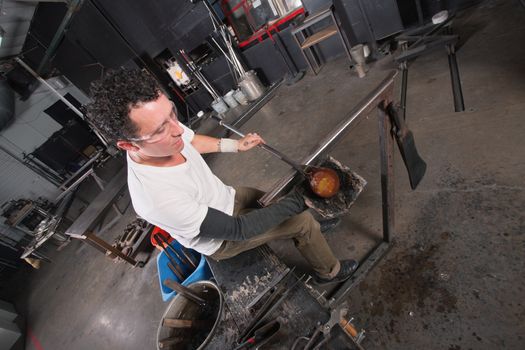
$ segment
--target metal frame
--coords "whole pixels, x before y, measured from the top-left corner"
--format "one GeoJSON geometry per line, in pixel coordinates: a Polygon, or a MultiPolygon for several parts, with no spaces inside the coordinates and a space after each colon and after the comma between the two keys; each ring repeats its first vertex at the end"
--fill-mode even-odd
{"type": "Polygon", "coordinates": [[[336,292],[328,301],[328,305],[330,309],[334,309],[340,305],[346,298],[352,289],[359,284],[380,259],[384,256],[391,246],[392,238],[394,235],[394,220],[395,216],[394,205],[394,161],[393,157],[394,143],[392,132],[392,123],[389,117],[382,107],[385,107],[390,102],[388,97],[379,102],[378,109],[380,154],[381,172],[382,219],[383,233],[382,241],[371,250],[356,272],[343,285],[338,288],[336,292]]]}
{"type": "MultiPolygon", "coordinates": [[[[342,139],[352,129],[369,115],[373,110],[377,110],[379,122],[379,133],[381,168],[382,217],[383,223],[383,239],[367,255],[354,275],[337,289],[335,293],[328,301],[327,306],[334,311],[344,300],[352,289],[356,286],[385,254],[391,245],[394,234],[394,160],[393,156],[394,142],[390,117],[384,109],[392,100],[394,85],[394,80],[397,75],[397,71],[393,71],[370,93],[353,109],[341,123],[320,142],[308,156],[304,158],[302,164],[313,165],[342,139]]],[[[277,182],[259,201],[264,206],[269,204],[282,193],[288,190],[294,185],[301,180],[296,171],[290,171],[290,173],[277,182]]]]}
{"type": "Polygon", "coordinates": [[[431,24],[406,31],[402,34],[396,37],[402,52],[395,59],[402,73],[402,78],[400,98],[400,106],[403,119],[406,119],[406,108],[408,81],[408,61],[433,50],[438,49],[444,46],[447,50],[454,102],[455,111],[460,112],[465,110],[459,71],[456,56],[456,44],[459,39],[459,35],[454,35],[451,28],[453,16],[442,23],[438,24],[431,24]]]}
{"type": "Polygon", "coordinates": [[[101,192],[75,221],[65,232],[66,235],[72,238],[80,239],[106,254],[112,253],[130,264],[134,266],[142,266],[143,262],[138,261],[124,254],[119,250],[98,236],[115,224],[123,215],[123,211],[120,210],[116,204],[119,195],[123,192],[126,185],[127,174],[126,168],[122,168],[113,178],[109,184],[104,184],[102,180],[96,176],[94,172],[88,172],[94,179],[97,184],[101,189],[101,192]],[[104,214],[111,205],[117,214],[114,218],[95,233],[93,228],[97,223],[102,224],[104,214]]]}
{"type": "Polygon", "coordinates": [[[302,46],[307,39],[303,32],[311,26],[327,18],[331,18],[334,26],[337,30],[337,33],[343,45],[343,47],[351,64],[353,62],[351,57],[350,52],[336,17],[333,4],[330,7],[320,12],[307,16],[302,24],[294,28],[291,33],[306,61],[315,76],[320,72],[321,64],[317,62],[315,55],[314,46],[334,35],[331,35],[312,45],[304,48],[302,46]],[[307,51],[312,56],[308,57],[307,51]],[[303,38],[299,40],[298,35],[303,38]],[[314,69],[314,62],[316,67],[314,69]]]}

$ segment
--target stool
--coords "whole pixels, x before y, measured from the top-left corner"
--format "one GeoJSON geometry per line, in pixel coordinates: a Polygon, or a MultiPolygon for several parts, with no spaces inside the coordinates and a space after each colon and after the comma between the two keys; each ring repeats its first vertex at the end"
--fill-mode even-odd
{"type": "Polygon", "coordinates": [[[291,32],[301,51],[307,63],[315,75],[317,75],[320,69],[320,63],[317,62],[313,49],[315,45],[332,36],[338,34],[340,38],[347,56],[351,63],[352,61],[348,46],[343,36],[338,22],[335,16],[334,7],[332,4],[330,7],[311,15],[308,15],[302,23],[294,28],[291,32]],[[332,24],[310,35],[306,35],[305,30],[317,23],[327,18],[332,18],[332,24]]]}

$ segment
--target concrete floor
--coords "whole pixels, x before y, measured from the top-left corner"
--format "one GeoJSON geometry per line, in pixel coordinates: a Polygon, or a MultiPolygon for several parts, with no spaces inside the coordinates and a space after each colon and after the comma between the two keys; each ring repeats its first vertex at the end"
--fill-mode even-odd
{"type": "MultiPolygon", "coordinates": [[[[516,1],[487,1],[457,18],[455,27],[465,42],[457,53],[467,111],[454,114],[446,52],[420,58],[410,65],[407,120],[414,133],[420,153],[428,163],[427,174],[417,190],[411,192],[401,158],[396,152],[396,245],[349,297],[354,322],[368,332],[363,344],[368,349],[525,349],[525,281],[523,253],[525,249],[525,201],[523,175],[525,171],[525,123],[522,116],[525,108],[525,9],[516,1]]],[[[113,263],[89,246],[74,242],[60,252],[52,252],[53,264],[45,264],[40,270],[21,274],[1,290],[27,318],[28,335],[25,348],[29,350],[96,349],[154,349],[157,324],[166,305],[161,301],[154,259],[141,269],[113,263]]],[[[360,80],[346,67],[347,61],[343,58],[325,65],[319,76],[308,75],[295,85],[281,87],[274,98],[241,129],[261,133],[268,143],[297,159],[301,159],[362,98],[379,83],[393,66],[388,58],[374,64],[366,78],[360,80]]],[[[369,184],[341,225],[326,236],[339,258],[362,257],[381,237],[381,225],[377,120],[372,114],[368,121],[361,123],[331,154],[367,179],[369,184]]],[[[220,154],[209,158],[210,166],[225,183],[267,189],[288,171],[288,167],[259,149],[245,154],[220,154]]],[[[271,245],[286,263],[307,271],[305,263],[289,242],[271,245]]],[[[108,240],[117,235],[134,217],[130,209],[125,218],[106,236],[108,240]]]]}

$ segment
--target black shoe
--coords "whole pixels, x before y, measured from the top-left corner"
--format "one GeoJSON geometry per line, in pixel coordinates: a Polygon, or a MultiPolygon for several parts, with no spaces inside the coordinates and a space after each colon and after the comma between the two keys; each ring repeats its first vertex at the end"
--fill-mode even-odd
{"type": "Polygon", "coordinates": [[[336,276],[330,279],[319,276],[316,274],[313,275],[313,278],[316,284],[322,285],[320,284],[337,283],[342,282],[346,280],[351,277],[356,270],[359,264],[356,260],[350,259],[348,260],[344,260],[340,261],[340,266],[341,264],[340,270],[336,276]]]}
{"type": "Polygon", "coordinates": [[[330,219],[324,219],[326,220],[319,221],[320,225],[320,229],[322,233],[324,233],[334,228],[340,224],[341,220],[340,218],[334,218],[330,219]]]}

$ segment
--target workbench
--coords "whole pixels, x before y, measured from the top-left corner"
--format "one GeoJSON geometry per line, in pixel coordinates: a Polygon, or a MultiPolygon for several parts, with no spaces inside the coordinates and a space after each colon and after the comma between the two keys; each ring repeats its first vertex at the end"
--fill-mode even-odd
{"type": "MultiPolygon", "coordinates": [[[[393,165],[394,131],[392,116],[385,107],[391,104],[394,82],[397,72],[391,72],[386,78],[343,118],[339,125],[323,139],[300,164],[316,165],[319,160],[356,125],[373,112],[377,113],[380,155],[383,237],[372,250],[368,252],[354,275],[327,295],[304,283],[305,279],[296,284],[282,304],[268,314],[266,321],[277,319],[281,325],[280,331],[263,347],[269,349],[290,349],[299,337],[310,338],[314,332],[322,333],[326,336],[342,327],[334,327],[338,322],[332,324],[333,320],[339,321],[340,311],[344,309],[350,291],[359,284],[390,248],[394,232],[394,169],[393,165]]],[[[208,348],[213,349],[226,349],[235,348],[238,340],[254,317],[248,306],[271,282],[274,277],[280,275],[287,268],[273,252],[270,248],[265,245],[220,262],[208,259],[209,264],[220,289],[223,292],[226,306],[217,329],[208,348]]],[[[280,179],[259,201],[260,205],[267,206],[281,194],[286,192],[300,180],[295,170],[290,170],[289,174],[280,179]]],[[[357,348],[362,349],[360,343],[362,333],[349,337],[357,348]]],[[[327,348],[341,349],[346,346],[332,346],[327,348]]],[[[302,343],[297,349],[303,349],[306,345],[302,343]]],[[[311,343],[322,344],[316,341],[311,343]]]]}
{"type": "Polygon", "coordinates": [[[110,253],[115,255],[134,266],[138,264],[136,260],[124,254],[119,250],[98,236],[95,232],[95,226],[101,222],[109,208],[112,207],[116,210],[116,217],[98,231],[99,235],[105,231],[114,224],[121,218],[122,214],[116,205],[116,202],[126,186],[127,182],[127,170],[124,166],[113,178],[107,185],[97,181],[97,183],[102,190],[82,213],[65,232],[69,237],[79,239],[91,245],[103,253],[110,253]]]}
{"type": "MultiPolygon", "coordinates": [[[[218,262],[208,257],[208,262],[215,278],[225,297],[225,309],[223,313],[223,319],[207,349],[228,349],[235,348],[237,338],[244,331],[254,314],[248,310],[248,304],[271,283],[272,278],[284,272],[287,268],[269,247],[265,245],[240,254],[232,258],[218,262]]],[[[281,325],[279,332],[264,345],[263,349],[290,349],[296,339],[300,336],[309,336],[314,332],[318,322],[325,323],[329,318],[329,312],[324,308],[308,293],[303,283],[299,282],[291,290],[287,298],[276,310],[269,314],[269,319],[278,319],[281,325]]]]}

